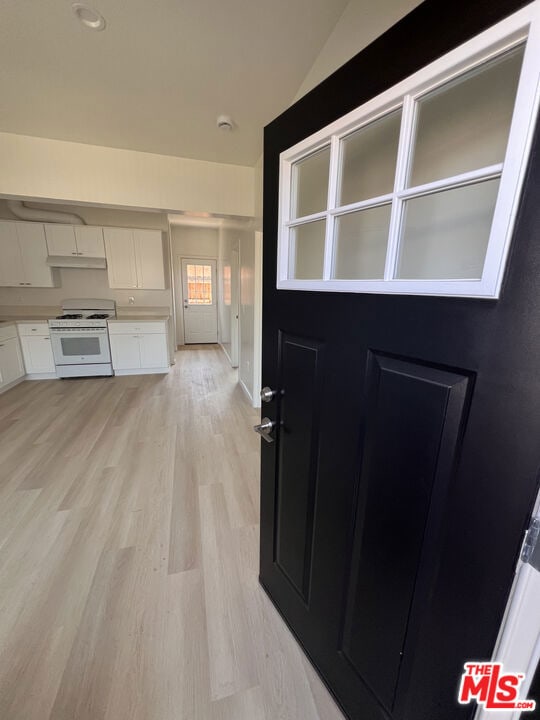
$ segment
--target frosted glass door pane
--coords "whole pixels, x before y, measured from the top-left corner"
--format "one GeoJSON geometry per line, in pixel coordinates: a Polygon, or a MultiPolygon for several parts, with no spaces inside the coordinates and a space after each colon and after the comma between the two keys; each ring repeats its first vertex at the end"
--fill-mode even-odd
{"type": "Polygon", "coordinates": [[[298,279],[321,279],[323,275],[326,222],[323,220],[305,224],[291,228],[291,245],[294,271],[292,277],[298,279]]]}
{"type": "Polygon", "coordinates": [[[390,204],[340,216],[336,220],[336,237],[334,271],[333,276],[338,279],[380,279],[384,277],[384,272],[389,231],[391,208],[390,204]]]}
{"type": "Polygon", "coordinates": [[[384,117],[344,138],[342,142],[341,178],[338,205],[346,205],[393,192],[401,118],[401,110],[384,117]]]}
{"type": "Polygon", "coordinates": [[[291,217],[296,218],[305,216],[326,210],[327,204],[329,173],[330,148],[326,147],[322,150],[297,163],[293,167],[293,192],[292,213],[291,217]]]}
{"type": "Polygon", "coordinates": [[[503,162],[506,148],[524,50],[520,47],[428,95],[418,102],[416,140],[409,186],[415,186],[503,162]]]}
{"type": "Polygon", "coordinates": [[[404,224],[400,249],[397,278],[402,279],[481,279],[499,185],[499,178],[477,184],[412,199],[405,203],[404,224]]]}

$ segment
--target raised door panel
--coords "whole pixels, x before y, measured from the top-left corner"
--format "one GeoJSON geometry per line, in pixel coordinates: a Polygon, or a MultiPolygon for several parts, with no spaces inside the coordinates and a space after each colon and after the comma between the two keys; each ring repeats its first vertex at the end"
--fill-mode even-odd
{"type": "Polygon", "coordinates": [[[38,287],[55,287],[55,276],[51,267],[47,266],[47,261],[48,251],[44,228],[41,223],[17,223],[17,231],[25,277],[25,284],[38,287]]]}
{"type": "Polygon", "coordinates": [[[316,489],[318,480],[318,445],[323,376],[323,345],[315,340],[294,337],[281,333],[279,348],[281,378],[279,385],[283,390],[280,406],[280,436],[277,481],[277,495],[274,558],[275,563],[307,606],[310,601],[311,560],[316,489]]]}
{"type": "Polygon", "coordinates": [[[15,222],[4,221],[0,221],[0,285],[5,286],[18,286],[24,284],[24,271],[15,222]]]}
{"type": "Polygon", "coordinates": [[[16,337],[0,342],[0,385],[6,385],[20,378],[25,374],[23,362],[18,339],[16,337]]]}
{"type": "Polygon", "coordinates": [[[103,228],[106,252],[109,286],[112,288],[123,288],[130,289],[137,288],[137,275],[133,235],[133,231],[129,229],[119,228],[103,228]]]}
{"type": "Polygon", "coordinates": [[[163,252],[163,241],[161,231],[151,230],[134,230],[133,233],[137,266],[138,287],[144,289],[165,289],[164,259],[163,252]]]}
{"type": "Polygon", "coordinates": [[[21,338],[21,344],[25,367],[28,374],[37,373],[51,373],[55,372],[55,367],[50,338],[49,336],[38,335],[40,336],[26,336],[21,338]]]}
{"type": "Polygon", "coordinates": [[[46,223],[44,226],[48,251],[51,256],[73,256],[77,255],[74,226],[65,224],[52,224],[46,223]]]}
{"type": "Polygon", "coordinates": [[[354,533],[341,630],[339,652],[346,660],[339,674],[344,683],[343,696],[350,694],[352,704],[358,681],[367,687],[383,711],[393,713],[407,689],[410,664],[415,655],[416,633],[427,603],[436,570],[435,559],[439,545],[445,501],[460,447],[460,433],[464,425],[473,378],[471,374],[377,353],[369,353],[365,388],[367,424],[364,439],[361,470],[354,520],[354,533]]]}
{"type": "Polygon", "coordinates": [[[111,352],[113,368],[116,370],[126,370],[137,369],[141,367],[140,340],[138,335],[112,335],[110,339],[111,352]]]}
{"type": "Polygon", "coordinates": [[[103,235],[103,228],[94,226],[82,226],[74,226],[77,253],[82,256],[98,258],[105,258],[105,249],[103,235]]]}
{"type": "Polygon", "coordinates": [[[164,334],[144,334],[140,336],[140,363],[141,368],[161,368],[168,367],[169,363],[168,358],[168,353],[167,336],[164,334]]]}

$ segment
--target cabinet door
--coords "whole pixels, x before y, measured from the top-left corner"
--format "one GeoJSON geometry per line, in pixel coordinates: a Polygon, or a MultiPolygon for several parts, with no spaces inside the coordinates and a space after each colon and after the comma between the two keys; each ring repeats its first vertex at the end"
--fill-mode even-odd
{"type": "Polygon", "coordinates": [[[113,368],[116,370],[121,370],[136,369],[141,367],[140,344],[140,340],[138,335],[111,335],[110,342],[113,368]]]}
{"type": "Polygon", "coordinates": [[[137,288],[137,277],[133,236],[132,230],[121,228],[103,228],[106,252],[109,286],[112,288],[137,288]]]}
{"type": "Polygon", "coordinates": [[[53,256],[73,256],[77,255],[74,227],[72,225],[58,224],[45,224],[44,227],[46,236],[46,240],[49,254],[53,256]]]}
{"type": "Polygon", "coordinates": [[[168,367],[169,363],[168,356],[167,336],[164,334],[144,334],[140,336],[140,348],[141,368],[159,368],[168,367]]]}
{"type": "Polygon", "coordinates": [[[94,226],[74,226],[77,254],[83,256],[105,258],[105,250],[103,236],[103,228],[94,226]]]}
{"type": "Polygon", "coordinates": [[[38,287],[51,287],[55,286],[53,272],[46,262],[48,254],[45,233],[42,223],[16,223],[19,242],[25,278],[25,284],[38,287]]]}
{"type": "Polygon", "coordinates": [[[50,373],[55,372],[55,367],[50,337],[41,335],[42,336],[30,336],[22,337],[21,341],[23,357],[27,373],[50,373]]]}
{"type": "Polygon", "coordinates": [[[142,289],[165,289],[164,261],[163,252],[163,241],[161,231],[151,230],[134,230],[133,232],[137,269],[138,287],[142,289]]]}
{"type": "Polygon", "coordinates": [[[16,337],[0,342],[0,385],[6,385],[16,380],[25,374],[23,362],[18,339],[16,337]]]}
{"type": "Polygon", "coordinates": [[[0,285],[5,286],[18,286],[24,284],[24,272],[21,254],[18,240],[15,222],[4,221],[0,221],[0,285]]]}

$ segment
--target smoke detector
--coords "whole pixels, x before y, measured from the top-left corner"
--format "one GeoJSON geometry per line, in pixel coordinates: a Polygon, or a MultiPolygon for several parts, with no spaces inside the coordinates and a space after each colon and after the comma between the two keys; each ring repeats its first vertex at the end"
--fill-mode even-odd
{"type": "Polygon", "coordinates": [[[234,127],[234,123],[231,117],[226,115],[220,115],[217,119],[217,126],[220,130],[227,131],[231,131],[234,127]]]}
{"type": "Polygon", "coordinates": [[[105,30],[106,22],[103,16],[95,9],[84,3],[74,2],[71,7],[76,17],[83,26],[94,31],[100,31],[105,30]]]}

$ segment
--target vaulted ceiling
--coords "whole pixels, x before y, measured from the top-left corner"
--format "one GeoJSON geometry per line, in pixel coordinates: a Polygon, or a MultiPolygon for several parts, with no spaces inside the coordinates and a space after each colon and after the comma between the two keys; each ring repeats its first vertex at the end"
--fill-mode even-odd
{"type": "Polygon", "coordinates": [[[262,150],[262,128],[291,102],[302,81],[347,4],[347,0],[95,0],[88,2],[106,18],[106,29],[100,33],[86,29],[76,19],[69,0],[4,0],[0,14],[0,130],[9,132],[236,164],[253,165],[262,150]],[[231,133],[217,130],[216,118],[221,113],[231,115],[237,125],[231,133]]]}

